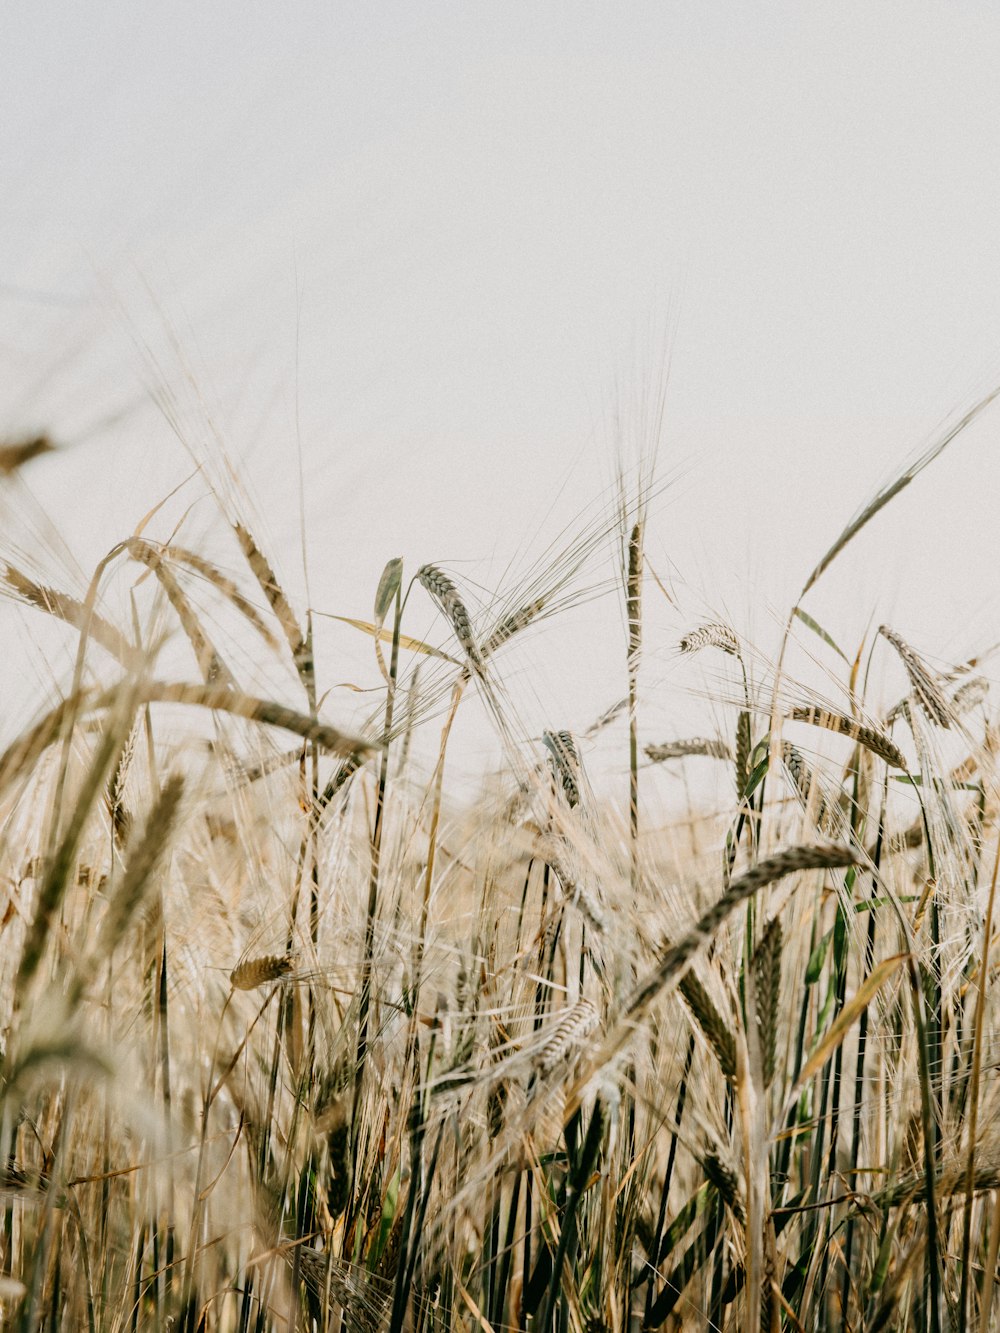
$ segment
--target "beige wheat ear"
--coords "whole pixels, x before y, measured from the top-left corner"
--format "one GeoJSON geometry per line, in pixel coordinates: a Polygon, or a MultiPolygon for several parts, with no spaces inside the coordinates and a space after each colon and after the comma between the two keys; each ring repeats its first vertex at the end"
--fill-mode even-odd
{"type": "Polygon", "coordinates": [[[332,1219],[338,1218],[347,1204],[352,1175],[351,1130],[350,1117],[346,1098],[336,1096],[322,1108],[315,1119],[314,1126],[316,1133],[324,1138],[329,1174],[325,1199],[326,1205],[332,1219]]]}
{"type": "Polygon", "coordinates": [[[797,748],[788,741],[782,743],[782,758],[784,767],[804,811],[811,813],[816,826],[824,835],[832,837],[838,832],[838,810],[829,805],[823,792],[822,785],[797,748]]]}
{"type": "Polygon", "coordinates": [[[988,681],[982,677],[973,677],[955,690],[951,698],[951,711],[956,717],[970,711],[987,700],[990,687],[988,681]]]}
{"type": "Polygon", "coordinates": [[[878,728],[860,723],[856,719],[815,706],[796,707],[787,715],[789,720],[817,726],[849,738],[883,759],[890,765],[905,770],[907,766],[905,757],[899,748],[885,732],[878,728]]]}
{"type": "Polygon", "coordinates": [[[266,984],[286,978],[291,973],[294,964],[292,958],[287,955],[263,955],[246,959],[235,967],[230,974],[231,985],[236,990],[249,991],[266,984]]]}
{"type": "Polygon", "coordinates": [[[215,565],[195,552],[183,547],[168,545],[162,551],[163,557],[185,566],[206,580],[241,614],[270,647],[277,648],[278,641],[258,610],[243,594],[233,579],[226,575],[215,565]]]}
{"type": "Polygon", "coordinates": [[[344,733],[330,724],[274,701],[260,699],[228,687],[201,685],[184,682],[151,681],[142,686],[141,697],[146,702],[184,704],[222,712],[248,720],[288,730],[332,753],[348,756],[362,755],[379,748],[378,743],[344,733]]]}
{"type": "Polygon", "coordinates": [[[8,562],[0,579],[14,594],[30,605],[44,611],[80,631],[88,633],[93,640],[124,667],[136,667],[140,661],[140,656],[120,631],[108,620],[79,600],[50,586],[40,584],[8,562]]]}
{"type": "Polygon", "coordinates": [[[606,930],[608,925],[607,919],[601,905],[583,882],[568,868],[562,855],[561,847],[557,841],[553,840],[545,845],[543,852],[544,859],[560,883],[566,900],[573,903],[600,935],[606,930]]]}
{"type": "Polygon", "coordinates": [[[237,521],[232,527],[245,558],[286,638],[297,673],[304,687],[311,696],[315,687],[314,670],[311,647],[311,637],[303,634],[290,603],[279,583],[273,568],[247,528],[237,521]]]}
{"type": "Polygon", "coordinates": [[[544,596],[529,603],[502,619],[489,634],[483,642],[480,649],[483,658],[487,658],[510,639],[533,623],[536,618],[545,608],[547,600],[544,596]]]}
{"type": "Polygon", "coordinates": [[[752,750],[752,737],[750,713],[746,710],[741,710],[737,720],[735,744],[735,777],[737,798],[743,799],[751,773],[750,762],[752,750]]]}
{"type": "Polygon", "coordinates": [[[736,1173],[721,1157],[715,1149],[708,1151],[698,1159],[707,1180],[715,1187],[723,1201],[741,1224],[746,1223],[746,1213],[740,1194],[739,1179],[736,1173]]]}
{"type": "Polygon", "coordinates": [[[125,548],[131,558],[147,567],[155,576],[172,607],[182,628],[190,643],[206,684],[235,685],[234,677],[197,617],[191,604],[160,550],[148,541],[133,537],[124,543],[125,548]]]}
{"type": "Polygon", "coordinates": [[[39,720],[24,731],[0,755],[0,794],[4,791],[8,783],[29,772],[47,748],[57,740],[64,727],[73,725],[92,699],[92,691],[82,690],[60,701],[39,720]]]}
{"type": "Polygon", "coordinates": [[[548,1030],[542,1047],[536,1057],[536,1065],[539,1075],[544,1078],[571,1055],[588,1036],[599,1026],[599,1015],[593,1003],[586,999],[582,999],[562,1012],[548,1030]]]}
{"type": "Polygon", "coordinates": [[[682,939],[664,949],[656,966],[638,982],[622,1008],[620,1023],[632,1024],[645,1014],[654,998],[685,970],[692,958],[713,939],[717,931],[736,909],[769,884],[789,875],[813,869],[844,868],[856,864],[863,853],[851,847],[829,844],[792,847],[758,863],[732,882],[723,895],[712,904],[682,939]]]}
{"type": "Polygon", "coordinates": [[[943,728],[949,728],[952,723],[948,702],[937,681],[912,648],[894,631],[883,624],[878,631],[895,649],[909,677],[915,696],[929,719],[943,728]]]}
{"type": "Polygon", "coordinates": [[[678,646],[682,653],[691,654],[712,646],[732,656],[740,657],[740,647],[736,634],[730,627],[718,622],[711,622],[702,625],[691,631],[681,639],[678,646]]]}

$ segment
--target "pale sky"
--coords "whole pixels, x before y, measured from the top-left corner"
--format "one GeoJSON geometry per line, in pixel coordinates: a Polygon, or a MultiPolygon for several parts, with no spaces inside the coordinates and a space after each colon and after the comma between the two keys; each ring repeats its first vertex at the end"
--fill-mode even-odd
{"type": "MultiPolygon", "coordinates": [[[[481,584],[500,578],[508,560],[557,530],[610,487],[617,409],[626,438],[635,434],[642,389],[670,367],[660,464],[671,483],[656,502],[648,547],[655,568],[674,572],[683,605],[656,626],[645,676],[669,731],[669,683],[686,680],[672,650],[686,619],[721,613],[768,648],[805,575],[851,515],[943,418],[1000,381],[1000,9],[975,3],[518,3],[247,4],[6,3],[0,12],[0,424],[8,437],[44,428],[73,449],[33,465],[27,480],[87,569],[192,467],[146,395],[158,372],[197,437],[209,412],[255,496],[267,540],[290,586],[302,593],[297,439],[301,440],[312,603],[323,610],[365,617],[384,561],[439,562],[481,584]]],[[[932,658],[960,657],[1000,638],[995,513],[1000,492],[1000,407],[937,463],[826,577],[810,606],[851,647],[870,619],[888,620],[932,658]]],[[[580,729],[622,690],[612,612],[591,608],[574,622],[586,645],[550,632],[522,663],[530,717],[580,729]]],[[[340,681],[356,645],[331,638],[326,671],[340,681]]]]}

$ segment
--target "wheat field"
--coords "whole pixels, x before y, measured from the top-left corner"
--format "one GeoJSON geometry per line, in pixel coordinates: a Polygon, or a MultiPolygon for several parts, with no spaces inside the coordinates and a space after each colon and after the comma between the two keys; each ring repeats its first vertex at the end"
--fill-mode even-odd
{"type": "MultiPolygon", "coordinates": [[[[986,657],[945,665],[892,624],[851,645],[810,614],[810,593],[842,551],[992,400],[982,400],[860,508],[805,581],[773,661],[721,619],[692,624],[670,648],[699,671],[720,723],[717,735],[651,734],[644,718],[649,599],[661,594],[644,552],[658,488],[648,467],[627,478],[601,521],[556,543],[528,578],[473,599],[454,569],[388,558],[366,620],[352,619],[373,671],[360,710],[339,717],[338,665],[314,653],[314,612],[284,586],[233,489],[209,483],[220,521],[211,556],[152,515],[114,542],[82,587],[61,584],[44,551],[4,542],[2,592],[71,647],[72,668],[0,754],[0,1136],[0,1305],[4,1327],[21,1330],[426,1333],[460,1329],[630,1333],[641,1329],[986,1330],[996,1325],[1000,1213],[994,901],[1000,850],[996,715],[986,657]],[[509,655],[595,585],[621,606],[620,674],[607,682],[608,708],[586,731],[524,735],[506,678],[509,655]],[[474,785],[449,758],[468,709],[487,718],[502,760],[474,785]],[[662,771],[699,774],[689,809],[656,806],[662,771]],[[609,798],[589,767],[597,743],[616,756],[617,795],[609,798]],[[822,671],[823,690],[798,678],[802,653],[822,671]],[[264,661],[282,688],[261,691],[264,661]]],[[[0,482],[16,505],[21,474],[60,463],[41,438],[4,446],[0,482]]]]}

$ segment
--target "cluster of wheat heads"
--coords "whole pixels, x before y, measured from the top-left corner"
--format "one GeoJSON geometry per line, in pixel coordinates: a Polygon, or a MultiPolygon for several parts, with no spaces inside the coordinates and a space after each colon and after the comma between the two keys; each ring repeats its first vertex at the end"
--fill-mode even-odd
{"type": "MultiPolygon", "coordinates": [[[[0,1297],[4,1326],[26,1330],[520,1330],[989,1328],[1000,1230],[1000,1154],[990,952],[998,837],[995,732],[981,663],[937,671],[896,629],[885,627],[850,656],[799,605],[788,622],[827,671],[829,699],[769,664],[724,623],[690,624],[674,643],[712,672],[721,735],[694,739],[647,734],[641,713],[645,503],[555,551],[529,578],[480,605],[444,568],[388,561],[368,619],[349,622],[371,640],[380,691],[370,716],[345,728],[328,719],[310,612],[300,616],[247,522],[229,519],[229,563],[142,535],[116,544],[83,587],[63,587],[22,550],[0,569],[4,591],[73,642],[73,668],[63,690],[0,753],[0,1019],[2,1023],[0,1297]],[[625,623],[617,704],[585,732],[522,736],[503,681],[504,653],[575,597],[586,559],[613,550],[616,526],[625,623]],[[475,793],[450,786],[448,752],[457,717],[477,699],[500,733],[506,765],[475,793]],[[654,776],[689,765],[718,767],[724,799],[678,841],[653,804],[654,776]],[[584,769],[595,734],[620,735],[621,810],[595,798],[584,769]],[[284,692],[261,689],[260,646],[285,665],[284,692]],[[132,572],[127,614],[117,614],[109,588],[123,568],[132,572]],[[414,636],[435,615],[439,636],[414,636]],[[432,738],[417,763],[414,733],[432,738]]],[[[881,506],[873,501],[839,541],[841,547],[881,506]]]]}

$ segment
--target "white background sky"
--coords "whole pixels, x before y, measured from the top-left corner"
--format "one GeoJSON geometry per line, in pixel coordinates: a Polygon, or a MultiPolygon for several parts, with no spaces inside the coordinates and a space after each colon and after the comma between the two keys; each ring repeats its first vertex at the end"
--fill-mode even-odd
{"type": "MultiPolygon", "coordinates": [[[[671,358],[661,471],[677,479],[657,502],[648,545],[655,568],[675,571],[682,606],[655,628],[645,675],[658,727],[671,734],[668,686],[688,679],[672,648],[687,622],[720,613],[766,646],[813,562],[880,482],[951,413],[1000,380],[1000,10],[978,3],[558,3],[200,4],[7,3],[0,12],[0,427],[9,436],[44,428],[73,449],[33,465],[28,481],[86,569],[191,467],[144,392],[155,361],[196,436],[203,397],[257,500],[266,538],[289,585],[301,590],[296,436],[301,439],[313,605],[365,617],[385,559],[434,560],[487,585],[545,527],[553,533],[610,486],[617,404],[627,437],[635,433],[643,383],[655,382],[671,358]],[[166,331],[173,329],[198,391],[185,378],[166,331]]],[[[953,448],[856,544],[809,605],[851,647],[871,616],[888,620],[932,658],[959,658],[1000,638],[997,581],[1000,408],[953,448]]],[[[581,727],[622,691],[615,613],[589,607],[570,634],[543,633],[519,668],[530,724],[581,727]]],[[[327,679],[342,680],[357,645],[331,638],[327,679]]],[[[22,629],[7,661],[29,649],[22,629]]]]}

